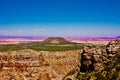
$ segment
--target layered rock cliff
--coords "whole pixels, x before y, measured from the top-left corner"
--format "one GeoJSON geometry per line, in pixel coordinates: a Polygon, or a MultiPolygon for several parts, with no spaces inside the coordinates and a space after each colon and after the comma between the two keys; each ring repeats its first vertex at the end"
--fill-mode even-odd
{"type": "Polygon", "coordinates": [[[80,65],[78,66],[74,69],[69,72],[64,78],[64,80],[120,80],[120,41],[119,41],[115,40],[117,41],[112,41],[106,46],[100,46],[102,47],[88,45],[84,47],[83,51],[81,55],[80,65]]]}
{"type": "Polygon", "coordinates": [[[68,72],[76,67],[79,63],[79,55],[82,51],[81,50],[65,51],[53,51],[55,52],[47,51],[36,51],[28,49],[24,50],[22,50],[6,52],[1,52],[0,55],[0,79],[3,80],[35,80],[62,80],[62,79],[68,72]]]}

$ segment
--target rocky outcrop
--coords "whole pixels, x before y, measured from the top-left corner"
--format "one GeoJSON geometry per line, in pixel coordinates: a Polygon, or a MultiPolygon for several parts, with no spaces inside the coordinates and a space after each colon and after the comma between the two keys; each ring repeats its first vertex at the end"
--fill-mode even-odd
{"type": "Polygon", "coordinates": [[[109,45],[108,43],[106,50],[109,57],[109,58],[115,56],[115,55],[118,51],[119,49],[120,51],[120,41],[118,40],[114,41],[109,42],[109,45]]]}
{"type": "Polygon", "coordinates": [[[117,41],[112,41],[106,46],[99,46],[87,45],[85,46],[81,55],[80,64],[82,65],[80,65],[76,68],[71,71],[65,76],[63,80],[119,80],[120,78],[120,64],[119,66],[120,60],[120,41],[116,40],[117,41]],[[79,68],[81,69],[78,69],[79,68]]]}
{"type": "Polygon", "coordinates": [[[116,40],[117,41],[113,41],[109,42],[109,44],[105,47],[92,46],[88,45],[84,47],[81,57],[82,58],[81,61],[81,66],[80,71],[83,72],[87,72],[98,71],[102,71],[104,69],[104,65],[106,64],[109,59],[110,58],[116,55],[116,54],[120,48],[120,42],[116,40]]]}
{"type": "Polygon", "coordinates": [[[85,46],[83,51],[81,55],[82,60],[81,58],[81,64],[80,71],[82,72],[86,72],[99,71],[103,70],[104,64],[107,60],[107,56],[108,58],[106,51],[105,50],[100,48],[100,47],[89,46],[85,46]]]}

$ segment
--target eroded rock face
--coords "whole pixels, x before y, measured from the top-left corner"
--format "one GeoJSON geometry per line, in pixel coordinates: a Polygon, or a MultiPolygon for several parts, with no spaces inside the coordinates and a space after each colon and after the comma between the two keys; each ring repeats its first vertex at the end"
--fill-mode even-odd
{"type": "Polygon", "coordinates": [[[120,41],[117,40],[115,41],[108,42],[110,43],[108,44],[106,50],[109,57],[111,57],[115,56],[115,55],[118,51],[119,49],[120,51],[120,41]]]}
{"type": "Polygon", "coordinates": [[[108,45],[104,46],[96,46],[88,45],[84,46],[83,52],[82,52],[80,61],[81,65],[77,66],[81,69],[80,70],[76,68],[74,69],[70,72],[69,73],[63,80],[119,80],[120,78],[120,64],[119,66],[120,60],[120,41],[116,40],[117,41],[111,41],[108,45]]]}
{"type": "Polygon", "coordinates": [[[108,62],[106,61],[111,57],[115,56],[117,52],[118,49],[120,49],[120,41],[116,41],[118,40],[114,41],[111,41],[106,47],[106,48],[99,47],[95,46],[91,46],[89,45],[84,47],[81,57],[82,57],[81,62],[81,70],[80,68],[81,72],[87,72],[96,71],[100,71],[104,69],[104,64],[108,62]]]}
{"type": "Polygon", "coordinates": [[[81,72],[85,72],[98,71],[103,69],[104,65],[104,63],[107,59],[107,53],[104,52],[103,54],[103,49],[99,48],[101,47],[86,46],[85,46],[81,56],[82,57],[81,62],[81,69],[80,67],[81,72]]]}
{"type": "Polygon", "coordinates": [[[15,51],[7,52],[1,52],[0,55],[0,80],[9,80],[13,79],[18,80],[62,80],[63,77],[72,69],[76,67],[79,63],[79,55],[82,51],[81,50],[65,51],[58,51],[54,52],[46,51],[36,51],[28,49],[24,50],[15,51]],[[15,74],[10,74],[10,73],[14,73],[15,74]],[[6,74],[7,73],[9,74],[6,74]]]}

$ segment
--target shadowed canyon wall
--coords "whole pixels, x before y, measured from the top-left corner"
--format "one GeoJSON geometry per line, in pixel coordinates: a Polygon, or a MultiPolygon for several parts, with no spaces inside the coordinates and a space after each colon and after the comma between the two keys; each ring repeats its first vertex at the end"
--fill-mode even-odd
{"type": "Polygon", "coordinates": [[[64,80],[119,80],[120,78],[120,64],[119,66],[120,62],[120,41],[115,40],[117,41],[113,41],[109,42],[106,46],[100,46],[88,45],[84,46],[83,52],[81,54],[80,65],[74,69],[69,72],[64,78],[64,80]]]}

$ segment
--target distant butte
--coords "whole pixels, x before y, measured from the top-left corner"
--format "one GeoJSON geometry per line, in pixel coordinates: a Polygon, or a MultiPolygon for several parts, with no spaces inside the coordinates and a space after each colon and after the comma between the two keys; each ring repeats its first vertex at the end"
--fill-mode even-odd
{"type": "Polygon", "coordinates": [[[64,44],[71,43],[65,39],[61,37],[48,37],[47,39],[43,41],[44,43],[53,44],[64,44]]]}

